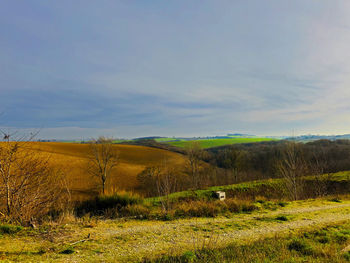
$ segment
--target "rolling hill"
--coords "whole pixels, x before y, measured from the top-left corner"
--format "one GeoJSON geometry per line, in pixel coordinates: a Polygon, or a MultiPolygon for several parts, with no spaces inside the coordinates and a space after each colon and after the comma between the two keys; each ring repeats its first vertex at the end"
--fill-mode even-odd
{"type": "MultiPolygon", "coordinates": [[[[51,162],[65,173],[69,187],[72,192],[73,199],[84,199],[97,193],[99,184],[97,179],[90,176],[86,171],[87,160],[89,149],[87,144],[48,142],[33,142],[28,145],[34,150],[50,154],[51,162]]],[[[186,158],[183,155],[165,150],[143,146],[127,145],[121,145],[117,144],[113,145],[119,152],[119,163],[113,172],[112,176],[107,181],[107,191],[111,192],[117,190],[133,190],[137,185],[137,175],[147,167],[157,165],[161,163],[165,158],[170,166],[184,166],[186,158]]]]}

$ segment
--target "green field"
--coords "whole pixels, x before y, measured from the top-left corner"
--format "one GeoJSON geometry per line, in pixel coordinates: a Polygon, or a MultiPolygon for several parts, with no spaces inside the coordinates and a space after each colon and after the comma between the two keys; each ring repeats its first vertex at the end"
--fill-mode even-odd
{"type": "Polygon", "coordinates": [[[184,141],[184,139],[174,138],[156,138],[155,141],[158,142],[169,142],[180,141],[184,141]]]}
{"type": "Polygon", "coordinates": [[[216,147],[226,145],[244,143],[250,143],[266,141],[273,141],[277,139],[268,138],[264,138],[258,137],[250,138],[232,137],[234,138],[216,139],[206,139],[192,140],[170,141],[166,141],[166,144],[167,143],[174,146],[183,148],[190,144],[194,142],[199,142],[200,146],[205,149],[206,148],[216,147]]]}

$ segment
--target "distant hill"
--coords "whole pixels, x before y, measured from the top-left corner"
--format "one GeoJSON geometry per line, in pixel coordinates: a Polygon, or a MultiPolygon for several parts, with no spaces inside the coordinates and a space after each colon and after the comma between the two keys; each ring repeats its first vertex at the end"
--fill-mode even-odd
{"type": "Polygon", "coordinates": [[[344,139],[345,140],[349,140],[350,138],[350,134],[345,134],[343,135],[304,135],[293,137],[289,137],[285,139],[289,140],[293,140],[306,142],[311,141],[319,140],[324,139],[333,141],[336,140],[340,140],[344,139]]]}

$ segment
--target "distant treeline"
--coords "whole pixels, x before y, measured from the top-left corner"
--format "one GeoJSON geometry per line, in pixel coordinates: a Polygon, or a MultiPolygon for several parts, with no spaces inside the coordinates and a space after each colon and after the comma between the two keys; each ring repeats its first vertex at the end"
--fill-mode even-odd
{"type": "MultiPolygon", "coordinates": [[[[284,177],[279,168],[280,162],[289,162],[288,157],[286,160],[286,150],[291,141],[269,141],[256,143],[238,144],[211,148],[204,150],[196,143],[182,149],[158,143],[153,140],[139,140],[138,144],[175,151],[187,155],[188,161],[186,165],[170,170],[166,166],[166,162],[163,167],[148,167],[143,172],[138,175],[139,186],[137,190],[147,196],[151,196],[164,195],[164,189],[160,189],[163,184],[167,187],[166,191],[170,193],[180,191],[191,189],[199,189],[211,186],[226,185],[256,180],[284,177]]],[[[318,176],[324,174],[350,170],[350,140],[338,140],[334,141],[326,140],[319,140],[307,143],[295,142],[298,149],[296,159],[299,161],[297,169],[302,176],[314,175],[318,176]]]]}
{"type": "MultiPolygon", "coordinates": [[[[230,170],[236,175],[238,181],[242,181],[258,179],[276,178],[280,176],[275,166],[282,157],[281,154],[286,143],[285,141],[273,141],[269,142],[265,142],[246,144],[239,144],[228,146],[213,148],[207,150],[208,154],[204,156],[206,161],[218,167],[230,170]]],[[[306,143],[298,143],[302,150],[303,158],[308,165],[310,174],[319,173],[333,173],[341,171],[350,170],[350,140],[338,140],[334,141],[326,140],[319,140],[306,143]]]]}

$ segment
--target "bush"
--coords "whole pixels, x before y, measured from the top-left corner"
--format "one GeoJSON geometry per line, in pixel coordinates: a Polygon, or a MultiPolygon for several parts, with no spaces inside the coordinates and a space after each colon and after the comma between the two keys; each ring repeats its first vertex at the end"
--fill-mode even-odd
{"type": "Polygon", "coordinates": [[[335,238],[338,244],[342,244],[346,242],[348,240],[348,236],[344,234],[340,233],[336,233],[335,238]]]}
{"type": "Polygon", "coordinates": [[[330,242],[330,238],[328,236],[325,236],[318,238],[318,242],[322,244],[326,244],[330,242]]]}
{"type": "Polygon", "coordinates": [[[286,216],[282,215],[283,216],[278,216],[277,215],[276,220],[283,221],[288,221],[288,218],[286,216]]]}
{"type": "Polygon", "coordinates": [[[73,254],[75,252],[73,248],[69,248],[65,249],[58,253],[63,254],[67,254],[65,255],[73,254]]]}
{"type": "Polygon", "coordinates": [[[294,239],[289,243],[288,248],[290,250],[294,250],[301,253],[301,254],[306,255],[310,255],[313,253],[313,249],[312,248],[305,240],[299,239],[294,239]]]}
{"type": "Polygon", "coordinates": [[[69,199],[69,195],[65,183],[63,174],[60,169],[51,162],[48,154],[30,149],[25,141],[9,141],[0,143],[0,215],[5,218],[6,222],[10,222],[23,225],[28,225],[34,220],[38,222],[42,221],[52,210],[62,211],[66,206],[69,199]]]}
{"type": "Polygon", "coordinates": [[[0,225],[0,234],[14,234],[22,230],[24,228],[20,226],[8,225],[0,225]]]}
{"type": "Polygon", "coordinates": [[[82,216],[86,214],[97,215],[106,215],[107,213],[111,216],[118,216],[118,212],[123,208],[132,205],[139,204],[143,204],[143,199],[137,195],[135,195],[128,193],[123,194],[118,194],[99,196],[94,199],[85,201],[76,205],[75,211],[78,216],[82,216]]]}
{"type": "Polygon", "coordinates": [[[181,257],[181,262],[189,262],[187,263],[193,262],[197,259],[196,255],[191,251],[188,251],[184,253],[181,257]]]}
{"type": "Polygon", "coordinates": [[[226,210],[225,208],[226,204],[220,201],[213,202],[201,201],[193,201],[191,202],[186,202],[182,203],[177,207],[175,211],[175,215],[179,217],[187,216],[192,217],[214,217],[224,210],[226,210]]]}
{"type": "Polygon", "coordinates": [[[350,251],[349,251],[345,253],[344,255],[345,261],[346,259],[349,263],[350,261],[350,251]]]}
{"type": "Polygon", "coordinates": [[[140,219],[145,219],[149,218],[150,213],[150,209],[147,207],[143,205],[139,204],[134,204],[132,205],[128,205],[125,207],[121,209],[121,214],[127,216],[133,216],[140,219]]]}
{"type": "Polygon", "coordinates": [[[259,208],[252,203],[252,202],[244,200],[228,199],[226,201],[225,199],[225,204],[226,204],[229,211],[233,213],[248,212],[254,211],[255,210],[259,208]]]}

